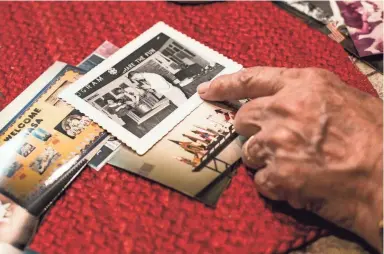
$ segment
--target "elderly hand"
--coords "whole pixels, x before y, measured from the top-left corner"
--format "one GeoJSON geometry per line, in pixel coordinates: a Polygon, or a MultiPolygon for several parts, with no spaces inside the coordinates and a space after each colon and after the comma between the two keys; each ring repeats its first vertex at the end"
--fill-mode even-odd
{"type": "Polygon", "coordinates": [[[246,165],[254,168],[265,166],[255,174],[255,182],[258,190],[265,196],[274,200],[287,200],[294,208],[305,208],[340,226],[352,231],[364,238],[372,245],[381,250],[379,222],[382,218],[383,134],[383,104],[381,100],[347,86],[334,74],[325,70],[312,68],[300,69],[261,67],[254,67],[229,75],[223,75],[208,83],[201,84],[197,89],[202,99],[214,101],[233,100],[248,98],[253,99],[240,108],[235,119],[235,128],[238,133],[249,138],[243,148],[243,160],[246,165]]]}

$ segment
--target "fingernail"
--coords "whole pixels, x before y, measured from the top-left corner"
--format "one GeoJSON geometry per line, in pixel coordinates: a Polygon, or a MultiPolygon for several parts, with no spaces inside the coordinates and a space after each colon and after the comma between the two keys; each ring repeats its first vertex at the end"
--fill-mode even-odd
{"type": "Polygon", "coordinates": [[[251,152],[255,151],[258,151],[259,145],[256,139],[254,139],[255,135],[254,135],[250,137],[247,142],[248,143],[248,147],[247,147],[250,154],[254,154],[251,152]]]}
{"type": "Polygon", "coordinates": [[[203,94],[207,92],[209,88],[210,84],[210,82],[205,82],[201,84],[200,84],[197,89],[197,90],[199,94],[203,94]]]}
{"type": "Polygon", "coordinates": [[[255,137],[253,136],[252,136],[245,142],[243,150],[244,152],[245,158],[248,160],[246,161],[251,161],[252,159],[249,152],[249,145],[250,141],[255,137]]]}

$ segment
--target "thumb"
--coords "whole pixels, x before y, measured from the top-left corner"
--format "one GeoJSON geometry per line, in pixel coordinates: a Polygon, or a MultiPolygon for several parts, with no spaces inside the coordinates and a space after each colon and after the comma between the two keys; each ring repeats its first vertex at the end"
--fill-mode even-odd
{"type": "Polygon", "coordinates": [[[223,75],[209,82],[202,83],[197,89],[198,92],[202,99],[213,101],[236,100],[249,98],[253,99],[254,98],[273,95],[283,88],[282,76],[286,68],[268,67],[251,67],[253,68],[244,69],[238,72],[231,74],[223,75]]]}

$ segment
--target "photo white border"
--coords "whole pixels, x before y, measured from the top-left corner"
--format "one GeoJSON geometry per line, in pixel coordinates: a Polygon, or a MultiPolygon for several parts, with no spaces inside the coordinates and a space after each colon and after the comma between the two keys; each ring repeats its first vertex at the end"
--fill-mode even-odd
{"type": "Polygon", "coordinates": [[[168,116],[160,123],[141,138],[138,138],[123,127],[115,122],[106,115],[81,98],[76,95],[77,92],[90,83],[109,69],[121,61],[130,54],[137,50],[160,33],[162,33],[191,50],[191,51],[207,60],[213,61],[225,67],[219,74],[220,75],[233,73],[242,69],[241,65],[229,59],[215,51],[178,31],[174,29],[162,22],[158,22],[153,26],[98,65],[58,95],[64,100],[89,117],[95,122],[134,150],[141,156],[145,153],[179,123],[199,105],[203,102],[197,93],[190,97],[187,102],[178,108],[168,116]]]}

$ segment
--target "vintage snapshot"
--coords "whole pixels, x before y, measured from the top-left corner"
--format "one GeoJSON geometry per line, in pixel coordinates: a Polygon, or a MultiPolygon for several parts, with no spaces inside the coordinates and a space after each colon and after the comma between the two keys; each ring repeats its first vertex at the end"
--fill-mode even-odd
{"type": "Polygon", "coordinates": [[[339,9],[337,5],[336,0],[316,1],[291,0],[284,0],[284,2],[292,7],[305,14],[321,22],[326,25],[332,23],[338,27],[344,25],[344,21],[340,13],[339,9]]]}
{"type": "Polygon", "coordinates": [[[126,146],[120,148],[108,163],[113,165],[155,181],[193,197],[197,197],[204,189],[218,177],[231,169],[234,163],[239,160],[241,151],[241,143],[234,131],[233,122],[235,111],[227,106],[208,103],[203,103],[188,116],[144,155],[140,156],[126,146]]]}
{"type": "Polygon", "coordinates": [[[342,16],[352,39],[360,57],[374,55],[383,53],[383,1],[337,1],[342,16]]]}
{"type": "Polygon", "coordinates": [[[32,152],[33,152],[33,150],[37,147],[35,147],[32,145],[28,143],[24,143],[20,148],[19,150],[18,148],[18,152],[21,156],[26,157],[32,152]]]}
{"type": "MultiPolygon", "coordinates": [[[[96,146],[86,157],[88,161],[88,165],[95,170],[100,170],[120,148],[120,141],[111,135],[96,146]]],[[[195,196],[196,199],[209,206],[214,207],[218,201],[223,192],[230,184],[232,175],[235,173],[237,168],[234,166],[233,168],[224,174],[222,174],[195,196]]],[[[87,71],[88,71],[96,66],[106,58],[110,56],[115,51],[119,49],[116,46],[107,41],[106,41],[94,52],[77,66],[87,71]]],[[[239,103],[235,103],[235,105],[229,102],[229,106],[238,110],[239,103]]]]}
{"type": "Polygon", "coordinates": [[[308,17],[316,20],[322,23],[326,26],[326,30],[329,37],[338,43],[343,42],[348,36],[348,31],[341,16],[339,8],[337,5],[336,0],[318,1],[287,0],[281,2],[304,14],[308,17]]]}
{"type": "Polygon", "coordinates": [[[22,109],[16,114],[9,116],[12,120],[3,127],[0,133],[0,151],[2,161],[0,165],[0,191],[8,196],[30,211],[32,206],[36,215],[48,204],[36,201],[49,192],[48,188],[60,180],[71,168],[83,154],[86,149],[91,146],[104,131],[87,117],[57,97],[57,91],[63,87],[76,81],[82,74],[81,70],[73,66],[65,65],[55,70],[52,80],[42,79],[37,95],[24,102],[25,107],[18,107],[22,109]]]}
{"type": "Polygon", "coordinates": [[[97,49],[88,56],[80,63],[76,66],[83,70],[87,72],[94,68],[104,60],[109,57],[116,52],[119,48],[110,42],[106,41],[100,45],[97,49]]]}
{"type": "Polygon", "coordinates": [[[196,92],[197,86],[203,82],[211,80],[215,76],[240,70],[241,66],[179,32],[160,22],[105,60],[68,88],[63,91],[59,96],[96,122],[138,153],[142,155],[181,121],[202,102],[196,92]]]}
{"type": "Polygon", "coordinates": [[[324,24],[328,24],[332,19],[332,14],[328,12],[318,6],[316,6],[314,2],[310,1],[296,0],[284,0],[285,3],[303,13],[323,23],[324,24]]]}
{"type": "Polygon", "coordinates": [[[330,32],[329,37],[339,43],[345,40],[348,35],[347,29],[345,25],[338,6],[336,0],[318,1],[289,0],[282,1],[289,6],[306,15],[322,23],[327,27],[330,32]]]}

